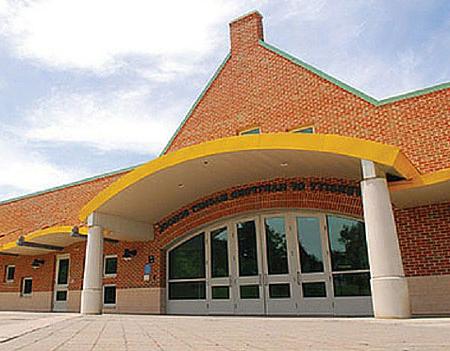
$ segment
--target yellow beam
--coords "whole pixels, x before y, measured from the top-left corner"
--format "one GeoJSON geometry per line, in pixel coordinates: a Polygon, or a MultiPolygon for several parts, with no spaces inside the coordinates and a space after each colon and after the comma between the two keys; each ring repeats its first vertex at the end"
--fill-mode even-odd
{"type": "Polygon", "coordinates": [[[401,181],[393,183],[389,187],[391,191],[397,191],[416,188],[438,184],[444,182],[450,182],[450,168],[446,168],[435,172],[420,175],[409,180],[401,181]]]}

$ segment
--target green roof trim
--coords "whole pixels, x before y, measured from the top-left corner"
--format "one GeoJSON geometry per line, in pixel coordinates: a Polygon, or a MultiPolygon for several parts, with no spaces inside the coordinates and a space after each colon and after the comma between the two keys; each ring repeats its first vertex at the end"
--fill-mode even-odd
{"type": "Polygon", "coordinates": [[[442,90],[450,88],[450,82],[446,82],[429,87],[410,92],[395,96],[391,97],[378,101],[378,106],[384,105],[395,102],[405,99],[411,98],[423,95],[442,90]]]}
{"type": "Polygon", "coordinates": [[[422,89],[395,96],[381,100],[378,100],[370,96],[359,90],[354,88],[343,82],[335,78],[299,59],[261,40],[260,39],[259,44],[266,49],[275,53],[304,68],[313,73],[330,82],[347,91],[376,106],[380,106],[406,99],[419,96],[441,90],[450,88],[450,82],[443,83],[422,89]]]}
{"type": "MultiPolygon", "coordinates": [[[[378,100],[359,90],[333,77],[309,64],[274,46],[267,43],[263,40],[259,40],[259,44],[266,49],[279,55],[300,66],[324,79],[357,96],[367,102],[375,106],[380,106],[396,102],[401,100],[415,97],[434,92],[445,89],[450,88],[450,82],[443,83],[429,87],[380,100],[378,100]]],[[[199,103],[221,71],[231,56],[230,52],[223,61],[191,107],[187,114],[182,121],[160,154],[161,157],[168,149],[199,103]]]]}
{"type": "Polygon", "coordinates": [[[104,178],[114,175],[130,171],[141,165],[140,164],[105,173],[87,178],[73,182],[54,187],[43,190],[28,194],[20,196],[5,200],[0,201],[0,205],[3,205],[9,203],[36,196],[55,191],[89,182],[97,179],[104,178]]]}
{"type": "Polygon", "coordinates": [[[225,65],[230,58],[232,53],[228,53],[227,55],[220,65],[216,70],[212,77],[207,84],[193,104],[187,114],[182,121],[168,142],[160,154],[161,157],[165,153],[172,143],[177,135],[191,115],[214,81],[222,70],[225,65]]]}

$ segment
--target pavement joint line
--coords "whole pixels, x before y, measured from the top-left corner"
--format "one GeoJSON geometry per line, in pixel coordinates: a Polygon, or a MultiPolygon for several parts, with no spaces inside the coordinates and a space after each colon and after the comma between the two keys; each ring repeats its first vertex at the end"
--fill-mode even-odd
{"type": "Polygon", "coordinates": [[[90,349],[91,351],[95,349],[103,333],[106,328],[106,326],[108,322],[108,320],[106,320],[103,324],[101,329],[100,331],[95,339],[94,343],[93,343],[91,348],[90,349]]]}
{"type": "Polygon", "coordinates": [[[83,325],[69,337],[61,343],[51,350],[53,351],[57,350],[68,343],[71,339],[72,340],[81,333],[82,330],[84,330],[94,322],[92,321],[87,321],[91,323],[85,323],[87,324],[83,325]]]}
{"type": "Polygon", "coordinates": [[[8,327],[9,328],[16,326],[16,328],[21,330],[21,332],[17,332],[10,336],[2,336],[0,333],[0,345],[23,336],[61,322],[78,318],[82,318],[77,314],[75,315],[70,315],[58,316],[51,318],[47,317],[45,318],[41,318],[30,320],[24,323],[17,323],[9,324],[8,327]],[[34,325],[29,328],[24,330],[23,324],[29,324],[34,325]],[[34,326],[38,321],[39,323],[38,325],[34,326]],[[45,320],[49,320],[46,323],[45,320]]]}
{"type": "MultiPolygon", "coordinates": [[[[24,345],[20,345],[19,347],[14,348],[14,351],[20,350],[25,348],[31,345],[36,344],[42,341],[43,340],[47,339],[63,329],[67,328],[67,325],[63,324],[66,322],[71,322],[70,326],[71,326],[75,323],[77,318],[70,318],[62,321],[60,322],[64,325],[62,327],[58,328],[53,328],[49,330],[48,334],[43,336],[37,337],[30,342],[24,345]]],[[[34,331],[31,331],[22,336],[20,336],[24,338],[28,336],[33,335],[33,333],[41,331],[54,325],[55,324],[57,324],[62,325],[58,323],[54,323],[54,324],[46,326],[43,327],[34,331]]],[[[20,337],[16,337],[18,338],[14,338],[15,341],[20,341],[20,337]]]]}

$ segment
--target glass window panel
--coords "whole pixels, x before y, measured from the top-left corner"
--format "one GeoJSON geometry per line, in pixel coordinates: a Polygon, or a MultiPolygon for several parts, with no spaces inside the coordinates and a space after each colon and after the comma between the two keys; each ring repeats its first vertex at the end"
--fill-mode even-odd
{"type": "Polygon", "coordinates": [[[369,269],[365,234],[364,223],[360,221],[334,216],[327,216],[328,231],[331,253],[332,267],[333,271],[359,270],[364,269],[369,269]]]}
{"type": "Polygon", "coordinates": [[[252,129],[244,131],[241,132],[240,135],[247,135],[260,134],[260,128],[256,128],[252,129]]]}
{"type": "Polygon", "coordinates": [[[297,217],[297,232],[299,245],[301,269],[302,273],[324,272],[324,269],[321,237],[320,219],[317,217],[297,217]]]}
{"type": "Polygon", "coordinates": [[[335,297],[354,296],[371,296],[370,283],[370,276],[369,272],[365,273],[349,273],[335,274],[333,275],[334,293],[335,297]]]}
{"type": "Polygon", "coordinates": [[[288,260],[287,253],[286,234],[284,217],[273,217],[271,218],[266,218],[265,221],[266,242],[268,267],[268,274],[288,274],[288,260]]]}
{"type": "Polygon", "coordinates": [[[292,132],[294,132],[295,133],[299,133],[312,134],[314,133],[314,129],[313,127],[310,127],[306,128],[298,129],[292,132]]]}
{"type": "Polygon", "coordinates": [[[312,282],[310,283],[302,283],[302,287],[303,295],[304,298],[323,297],[326,297],[326,287],[325,282],[312,282]]]}
{"type": "Polygon", "coordinates": [[[56,296],[56,301],[67,301],[67,291],[57,291],[56,296]]]}
{"type": "Polygon", "coordinates": [[[15,272],[15,266],[7,266],[6,280],[8,281],[12,281],[14,280],[15,272]]]}
{"type": "Polygon", "coordinates": [[[66,284],[68,283],[69,265],[69,259],[61,259],[59,260],[59,264],[58,275],[57,284],[66,284]]]}
{"type": "Polygon", "coordinates": [[[105,286],[104,289],[104,304],[115,304],[116,302],[116,286],[105,286]]]}
{"type": "Polygon", "coordinates": [[[192,300],[205,299],[206,291],[206,286],[204,281],[194,282],[177,282],[169,283],[169,299],[174,300],[192,300]]]}
{"type": "Polygon", "coordinates": [[[185,242],[171,251],[169,254],[169,279],[205,278],[205,256],[204,237],[204,233],[202,233],[185,242]]]}
{"type": "Polygon", "coordinates": [[[32,279],[30,278],[24,278],[23,281],[22,292],[24,295],[27,294],[31,294],[32,292],[32,279]]]}
{"type": "Polygon", "coordinates": [[[229,287],[227,286],[216,286],[212,287],[212,299],[229,299],[230,297],[229,291],[229,287]]]}
{"type": "Polygon", "coordinates": [[[240,298],[243,299],[259,299],[259,285],[242,285],[244,286],[240,286],[240,298]]]}
{"type": "Polygon", "coordinates": [[[256,233],[256,226],[254,221],[246,221],[248,222],[237,223],[238,246],[239,264],[239,276],[253,276],[258,274],[257,244],[256,233]]]}
{"type": "Polygon", "coordinates": [[[104,274],[107,275],[112,275],[117,274],[117,257],[107,257],[105,260],[105,270],[104,274]]]}
{"type": "Polygon", "coordinates": [[[218,229],[211,232],[211,271],[212,277],[226,277],[229,275],[228,266],[228,238],[227,227],[222,228],[218,229]]]}
{"type": "Polygon", "coordinates": [[[269,297],[274,299],[279,298],[289,298],[290,296],[290,284],[269,284],[269,297]]]}

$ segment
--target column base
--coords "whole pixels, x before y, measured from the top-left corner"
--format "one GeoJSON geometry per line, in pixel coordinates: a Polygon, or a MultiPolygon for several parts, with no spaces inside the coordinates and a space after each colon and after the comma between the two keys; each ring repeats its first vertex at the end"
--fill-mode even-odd
{"type": "Polygon", "coordinates": [[[83,289],[81,296],[81,303],[80,314],[102,314],[103,305],[102,302],[102,289],[83,289]]]}
{"type": "Polygon", "coordinates": [[[379,277],[371,279],[372,297],[375,318],[395,319],[410,318],[411,314],[408,288],[408,284],[405,277],[379,277]]]}

